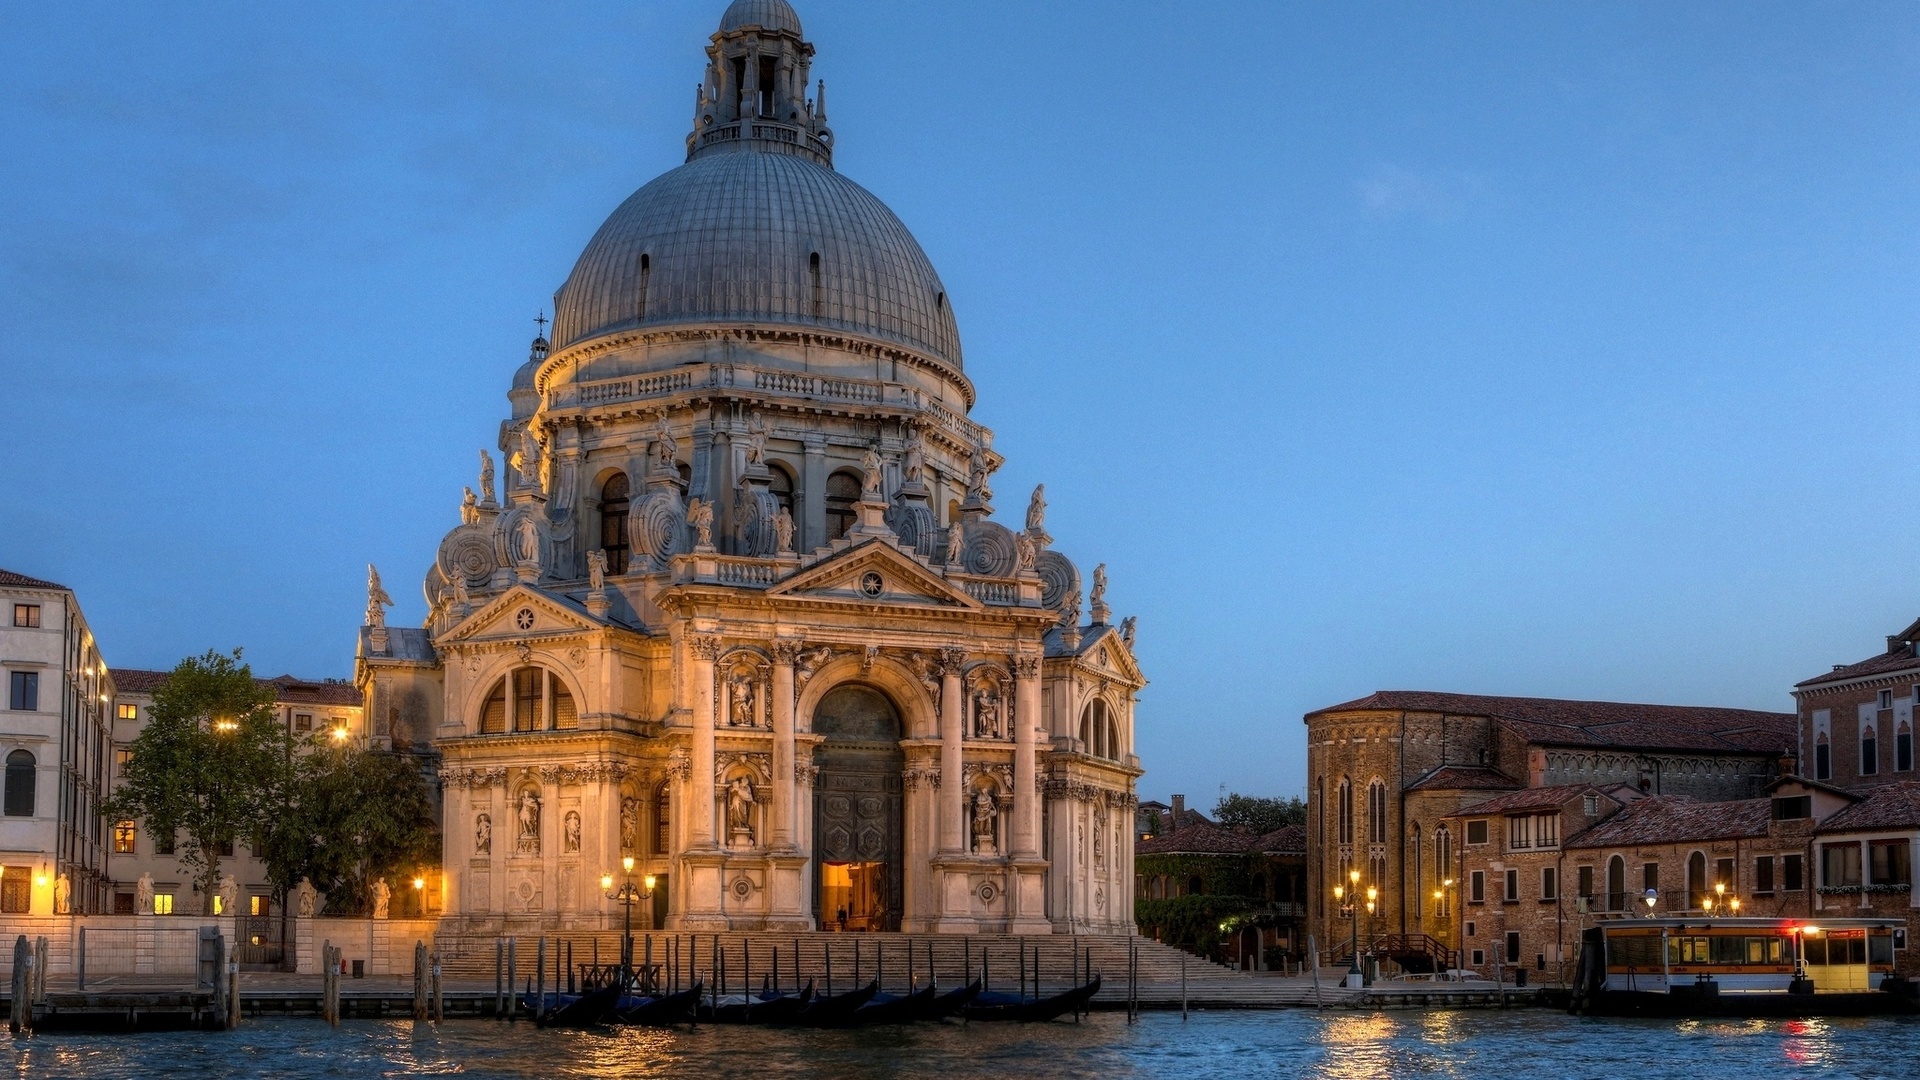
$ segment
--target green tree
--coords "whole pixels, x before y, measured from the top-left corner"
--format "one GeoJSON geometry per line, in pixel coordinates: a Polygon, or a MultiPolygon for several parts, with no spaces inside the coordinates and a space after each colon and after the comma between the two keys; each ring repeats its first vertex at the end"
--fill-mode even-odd
{"type": "Polygon", "coordinates": [[[288,791],[279,810],[261,830],[255,851],[264,860],[271,884],[282,898],[304,877],[327,896],[326,910],[336,914],[363,913],[370,907],[372,885],[375,880],[414,876],[414,872],[437,862],[440,848],[434,793],[412,755],[331,746],[317,738],[297,754],[288,791]]]}
{"type": "Polygon", "coordinates": [[[1246,829],[1258,833],[1267,833],[1292,824],[1304,825],[1307,819],[1306,806],[1301,799],[1294,797],[1260,797],[1228,793],[1219,798],[1213,810],[1214,820],[1224,826],[1246,829]]]}
{"type": "Polygon", "coordinates": [[[178,858],[193,876],[204,899],[204,912],[210,914],[220,875],[221,851],[241,839],[250,839],[287,780],[289,750],[287,733],[272,711],[276,690],[256,682],[237,648],[229,656],[215,651],[182,660],[155,691],[149,722],[130,746],[132,756],[120,788],[102,807],[108,817],[140,819],[155,835],[180,835],[178,858]]]}

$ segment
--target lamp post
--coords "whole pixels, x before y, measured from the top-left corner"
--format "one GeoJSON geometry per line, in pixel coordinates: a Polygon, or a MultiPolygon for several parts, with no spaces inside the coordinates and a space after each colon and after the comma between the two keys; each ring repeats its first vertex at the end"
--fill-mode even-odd
{"type": "Polygon", "coordinates": [[[1657,890],[1649,888],[1645,890],[1643,898],[1647,913],[1645,917],[1651,918],[1657,901],[1657,890]]]}
{"type": "MultiPolygon", "coordinates": [[[[617,891],[607,893],[607,898],[623,905],[625,915],[621,960],[623,979],[631,981],[633,947],[632,932],[632,910],[635,903],[652,897],[656,880],[654,875],[648,874],[643,877],[644,890],[636,890],[632,878],[635,861],[632,856],[622,857],[623,883],[617,891]]],[[[611,874],[602,876],[601,882],[603,889],[612,889],[613,879],[611,874]]]]}
{"type": "Polygon", "coordinates": [[[1341,917],[1350,921],[1350,967],[1344,984],[1351,988],[1357,988],[1361,981],[1362,972],[1358,957],[1357,938],[1357,907],[1359,874],[1357,869],[1349,869],[1347,886],[1335,885],[1333,892],[1341,917]]]}

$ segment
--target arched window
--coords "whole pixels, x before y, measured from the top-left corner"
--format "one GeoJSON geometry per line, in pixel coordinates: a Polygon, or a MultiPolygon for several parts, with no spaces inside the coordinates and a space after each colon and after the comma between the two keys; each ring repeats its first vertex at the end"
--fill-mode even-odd
{"type": "Polygon", "coordinates": [[[636,317],[640,320],[646,320],[648,309],[648,297],[651,267],[649,254],[642,254],[639,263],[639,278],[636,317]]]}
{"type": "Polygon", "coordinates": [[[949,527],[960,520],[960,502],[957,500],[949,499],[947,505],[947,515],[946,519],[949,527]]]}
{"type": "Polygon", "coordinates": [[[35,756],[27,750],[19,749],[8,754],[6,760],[3,803],[4,816],[32,817],[35,812],[37,765],[35,756]]]}
{"type": "Polygon", "coordinates": [[[1189,878],[1188,883],[1187,895],[1204,895],[1204,883],[1202,878],[1198,875],[1194,875],[1189,878]]]}
{"type": "Polygon", "coordinates": [[[1823,732],[1818,735],[1815,751],[1815,780],[1831,780],[1831,745],[1827,733],[1823,732]]]}
{"type": "Polygon", "coordinates": [[[1352,784],[1350,778],[1342,777],[1337,791],[1338,807],[1337,811],[1338,823],[1338,844],[1351,845],[1354,839],[1353,801],[1352,784]]]}
{"type": "Polygon", "coordinates": [[[496,682],[483,702],[479,719],[480,733],[487,734],[578,729],[577,705],[564,681],[557,675],[536,665],[516,669],[496,682]]]}
{"type": "Polygon", "coordinates": [[[1094,698],[1083,711],[1080,727],[1080,735],[1084,752],[1092,756],[1116,761],[1122,752],[1112,711],[1104,699],[1094,698]]]}
{"type": "Polygon", "coordinates": [[[1610,858],[1607,867],[1605,910],[1622,911],[1629,909],[1630,905],[1626,892],[1626,881],[1625,862],[1623,856],[1616,854],[1610,858]]]}
{"type": "Polygon", "coordinates": [[[856,519],[855,505],[861,497],[862,481],[857,474],[847,471],[838,471],[829,476],[826,483],[825,509],[827,540],[842,539],[852,527],[856,519]]]}
{"type": "Polygon", "coordinates": [[[1369,842],[1377,844],[1385,843],[1387,839],[1387,798],[1385,785],[1381,780],[1377,779],[1370,782],[1368,790],[1368,808],[1369,842]]]}
{"type": "Polygon", "coordinates": [[[662,781],[654,791],[654,818],[652,834],[652,852],[657,855],[671,855],[671,790],[670,781],[662,781]]]}
{"type": "Polygon", "coordinates": [[[1901,721],[1896,731],[1895,758],[1894,767],[1896,771],[1910,771],[1914,768],[1913,745],[1913,738],[1911,726],[1907,721],[1901,721]]]}
{"type": "Polygon", "coordinates": [[[1436,914],[1443,918],[1450,916],[1451,902],[1450,890],[1452,859],[1452,844],[1450,828],[1443,824],[1436,828],[1434,836],[1434,887],[1438,897],[1436,914]]]}
{"type": "Polygon", "coordinates": [[[1878,774],[1878,746],[1876,725],[1868,724],[1862,727],[1860,742],[1860,775],[1865,776],[1878,774]]]}
{"type": "Polygon", "coordinates": [[[769,462],[770,481],[769,490],[779,504],[797,523],[798,517],[794,502],[794,482],[792,476],[785,467],[777,463],[769,462]]]}
{"type": "Polygon", "coordinates": [[[600,500],[601,530],[601,547],[606,553],[608,574],[625,574],[628,569],[630,547],[629,532],[630,483],[625,473],[614,473],[603,485],[600,500]]]}
{"type": "Polygon", "coordinates": [[[1424,878],[1424,870],[1421,829],[1417,821],[1411,826],[1412,856],[1410,880],[1414,883],[1413,896],[1413,913],[1416,919],[1422,916],[1425,891],[1419,887],[1424,878]]]}
{"type": "Polygon", "coordinates": [[[1689,857],[1687,865],[1687,902],[1689,910],[1697,910],[1702,908],[1709,889],[1707,874],[1707,861],[1703,852],[1695,851],[1689,857]]]}

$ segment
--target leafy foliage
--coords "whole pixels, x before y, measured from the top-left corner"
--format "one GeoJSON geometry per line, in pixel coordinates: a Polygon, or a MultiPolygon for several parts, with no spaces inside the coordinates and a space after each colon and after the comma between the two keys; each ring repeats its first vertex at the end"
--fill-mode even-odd
{"type": "Polygon", "coordinates": [[[286,802],[260,830],[255,850],[266,864],[270,881],[282,897],[304,877],[326,895],[326,911],[331,914],[361,914],[370,908],[373,881],[413,875],[413,870],[437,862],[440,845],[433,792],[411,755],[333,747],[318,737],[298,755],[286,802]]]}
{"type": "Polygon", "coordinates": [[[176,855],[197,881],[208,914],[217,888],[222,848],[251,835],[289,779],[289,736],[273,714],[274,688],[257,684],[237,648],[230,656],[214,651],[182,660],[156,690],[149,723],[131,745],[132,757],[119,790],[102,805],[108,817],[141,819],[157,835],[182,834],[176,855]]]}
{"type": "Polygon", "coordinates": [[[1264,906],[1265,900],[1246,896],[1205,894],[1156,899],[1135,900],[1135,920],[1142,933],[1153,935],[1162,941],[1186,947],[1203,956],[1212,956],[1218,951],[1223,935],[1222,924],[1235,925],[1236,917],[1264,906]]]}
{"type": "Polygon", "coordinates": [[[1289,825],[1305,825],[1307,818],[1306,804],[1298,797],[1260,797],[1229,793],[1220,797],[1214,808],[1213,815],[1215,821],[1223,826],[1246,829],[1256,833],[1268,833],[1289,825]]]}

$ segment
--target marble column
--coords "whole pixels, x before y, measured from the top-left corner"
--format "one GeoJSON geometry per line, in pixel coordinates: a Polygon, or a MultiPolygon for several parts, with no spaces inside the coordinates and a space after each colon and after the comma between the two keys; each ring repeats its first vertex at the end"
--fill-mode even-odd
{"type": "Polygon", "coordinates": [[[1015,737],[1012,821],[1012,853],[1016,856],[1037,856],[1039,794],[1036,790],[1036,744],[1041,716],[1040,657],[1022,656],[1014,659],[1016,678],[1014,717],[1015,737]]]}
{"type": "Polygon", "coordinates": [[[687,812],[688,822],[688,847],[693,848],[711,848],[715,846],[713,817],[715,797],[714,788],[715,742],[713,685],[715,660],[720,646],[720,638],[709,635],[693,635],[689,637],[692,714],[692,729],[689,762],[691,772],[687,812]]]}
{"type": "Polygon", "coordinates": [[[941,743],[938,804],[940,828],[940,846],[943,851],[953,853],[965,851],[965,794],[963,787],[963,697],[961,677],[966,655],[965,650],[956,646],[941,649],[942,674],[940,727],[941,743]]]}
{"type": "Polygon", "coordinates": [[[795,814],[795,717],[794,664],[802,644],[798,639],[784,638],[773,641],[772,703],[774,804],[772,808],[773,822],[773,846],[775,850],[791,850],[795,845],[793,825],[795,814]]]}

